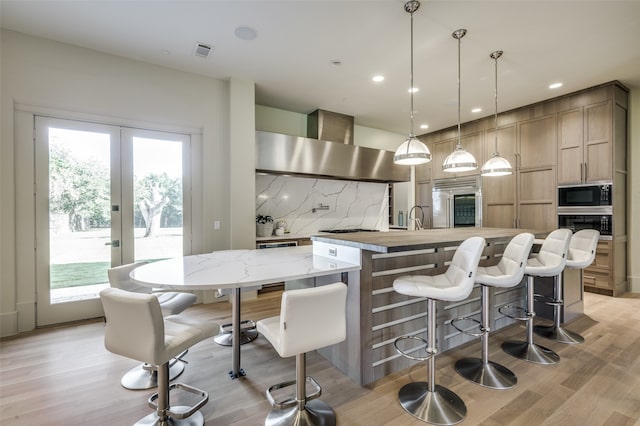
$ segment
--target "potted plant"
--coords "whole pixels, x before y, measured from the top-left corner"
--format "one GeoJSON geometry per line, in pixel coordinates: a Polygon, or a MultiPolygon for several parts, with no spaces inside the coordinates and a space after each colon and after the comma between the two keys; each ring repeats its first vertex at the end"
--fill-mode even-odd
{"type": "Polygon", "coordinates": [[[272,235],[273,231],[273,219],[270,215],[266,215],[256,214],[256,233],[258,237],[268,237],[272,235]]]}

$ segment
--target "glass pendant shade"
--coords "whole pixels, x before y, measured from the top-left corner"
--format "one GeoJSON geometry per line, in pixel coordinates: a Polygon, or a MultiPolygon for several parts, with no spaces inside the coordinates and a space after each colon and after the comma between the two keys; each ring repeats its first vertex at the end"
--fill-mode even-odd
{"type": "Polygon", "coordinates": [[[461,89],[460,78],[460,39],[466,35],[466,29],[460,29],[452,32],[452,37],[458,40],[458,126],[458,135],[456,148],[445,160],[442,166],[443,172],[455,173],[471,171],[477,169],[478,165],[473,155],[462,147],[460,140],[461,140],[461,124],[460,111],[461,107],[460,96],[461,89]]]}
{"type": "Polygon", "coordinates": [[[482,176],[503,176],[512,174],[513,170],[511,165],[508,160],[502,157],[497,153],[496,153],[482,166],[481,173],[482,176]]]}
{"type": "Polygon", "coordinates": [[[442,168],[444,172],[449,172],[453,173],[471,171],[477,169],[478,165],[473,155],[464,149],[459,145],[445,160],[443,164],[442,168]]]}
{"type": "Polygon", "coordinates": [[[402,165],[414,165],[423,164],[431,161],[431,154],[427,146],[411,134],[408,139],[399,146],[394,155],[394,163],[402,165]]]}
{"type": "Polygon", "coordinates": [[[495,93],[494,97],[495,101],[495,112],[494,116],[495,130],[495,150],[493,156],[481,167],[481,176],[503,176],[513,174],[513,169],[509,161],[501,156],[498,151],[498,133],[497,116],[498,112],[497,99],[498,88],[497,83],[497,60],[504,52],[499,50],[491,53],[489,57],[495,60],[495,93]]]}

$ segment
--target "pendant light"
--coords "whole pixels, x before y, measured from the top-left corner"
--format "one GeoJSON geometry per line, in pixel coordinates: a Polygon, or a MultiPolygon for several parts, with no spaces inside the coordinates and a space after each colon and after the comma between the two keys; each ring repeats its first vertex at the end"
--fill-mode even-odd
{"type": "Polygon", "coordinates": [[[443,171],[452,173],[459,172],[463,172],[475,170],[478,166],[476,161],[472,154],[462,148],[461,139],[460,107],[461,109],[460,95],[460,39],[466,35],[466,29],[460,29],[452,32],[452,37],[458,40],[458,126],[458,135],[456,148],[445,160],[442,166],[443,171]]]}
{"type": "Polygon", "coordinates": [[[503,52],[499,50],[491,53],[489,57],[495,60],[495,113],[494,117],[495,131],[495,143],[493,156],[482,166],[481,173],[482,176],[501,176],[513,174],[512,166],[506,158],[500,156],[498,149],[498,126],[497,122],[498,110],[498,105],[497,101],[498,97],[498,83],[497,60],[502,56],[503,52]]]}
{"type": "Polygon", "coordinates": [[[425,144],[415,137],[414,132],[414,110],[413,95],[414,91],[413,78],[413,14],[420,6],[420,2],[416,0],[405,2],[404,7],[406,12],[410,13],[411,17],[411,42],[410,46],[411,54],[410,79],[410,121],[411,125],[409,137],[398,147],[394,155],[394,163],[402,165],[415,165],[427,163],[431,160],[431,154],[428,148],[425,144]]]}

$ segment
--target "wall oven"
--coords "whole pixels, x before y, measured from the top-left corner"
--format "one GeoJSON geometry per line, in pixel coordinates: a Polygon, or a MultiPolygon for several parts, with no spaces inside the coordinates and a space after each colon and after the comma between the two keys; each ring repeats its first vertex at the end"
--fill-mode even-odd
{"type": "Polygon", "coordinates": [[[594,229],[600,231],[600,239],[607,240],[612,239],[612,235],[613,228],[611,207],[607,208],[593,208],[589,209],[579,208],[558,208],[558,227],[570,229],[574,232],[584,229],[594,229]]]}
{"type": "Polygon", "coordinates": [[[591,184],[571,186],[562,186],[558,187],[558,207],[580,207],[603,206],[612,206],[612,186],[609,182],[604,184],[591,184]]]}

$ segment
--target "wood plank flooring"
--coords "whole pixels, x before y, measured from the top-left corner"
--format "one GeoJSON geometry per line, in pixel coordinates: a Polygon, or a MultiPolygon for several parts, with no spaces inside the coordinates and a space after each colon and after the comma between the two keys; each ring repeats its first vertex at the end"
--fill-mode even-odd
{"type": "MultiPolygon", "coordinates": [[[[515,326],[491,335],[490,359],[503,364],[515,372],[519,380],[516,389],[500,391],[487,389],[468,382],[455,372],[453,365],[457,359],[467,356],[479,356],[480,346],[478,342],[439,355],[437,361],[437,381],[460,395],[467,405],[468,415],[462,425],[640,425],[640,297],[631,295],[615,298],[593,294],[585,294],[585,315],[567,327],[584,335],[587,343],[580,345],[564,345],[536,337],[536,341],[558,352],[562,359],[556,366],[543,366],[520,361],[503,353],[499,345],[506,339],[524,339],[524,327],[515,326]]],[[[44,329],[0,341],[0,421],[1,425],[129,425],[151,412],[145,401],[153,391],[131,391],[120,387],[120,377],[137,362],[107,352],[103,345],[103,322],[95,321],[44,329]]],[[[248,376],[232,382],[227,375],[231,361],[231,348],[216,345],[211,339],[195,345],[186,356],[189,363],[179,381],[207,390],[210,395],[209,403],[202,409],[207,425],[261,425],[270,407],[264,396],[264,390],[270,385],[293,378],[295,374],[295,358],[281,359],[264,337],[242,347],[242,365],[248,376]]],[[[307,370],[323,387],[323,400],[336,409],[338,424],[359,426],[424,425],[404,412],[397,401],[398,390],[409,381],[426,381],[426,368],[419,365],[385,378],[367,387],[358,386],[318,355],[313,353],[308,356],[307,370]]],[[[278,314],[280,292],[262,294],[258,300],[243,302],[243,318],[259,319],[278,314]]],[[[229,303],[191,306],[184,314],[224,323],[230,321],[229,303]]]]}

